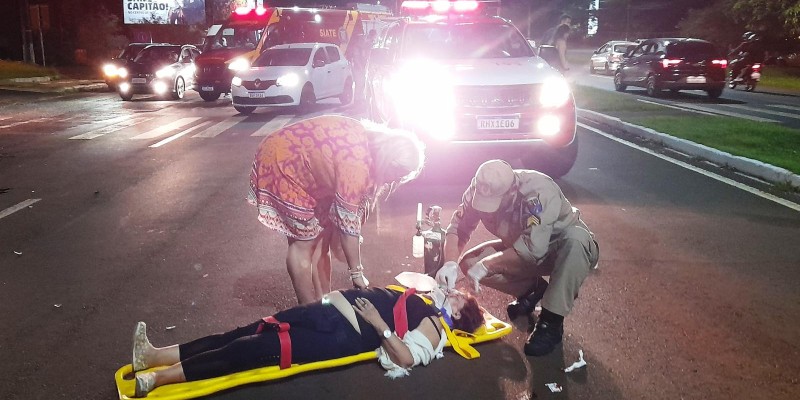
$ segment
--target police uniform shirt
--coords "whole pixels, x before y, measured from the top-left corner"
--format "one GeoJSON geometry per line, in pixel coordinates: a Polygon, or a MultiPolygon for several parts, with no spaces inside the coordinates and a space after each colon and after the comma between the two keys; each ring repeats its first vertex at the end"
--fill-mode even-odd
{"type": "Polygon", "coordinates": [[[498,210],[492,213],[486,213],[475,210],[471,205],[476,183],[474,179],[463,195],[461,203],[453,215],[446,233],[458,235],[460,242],[467,242],[481,221],[487,230],[501,240],[506,247],[513,248],[525,262],[537,264],[546,256],[551,238],[558,238],[569,226],[577,226],[589,230],[580,217],[580,211],[572,206],[556,183],[548,176],[537,171],[525,170],[515,170],[517,190],[513,201],[509,201],[511,194],[506,195],[498,210]]]}

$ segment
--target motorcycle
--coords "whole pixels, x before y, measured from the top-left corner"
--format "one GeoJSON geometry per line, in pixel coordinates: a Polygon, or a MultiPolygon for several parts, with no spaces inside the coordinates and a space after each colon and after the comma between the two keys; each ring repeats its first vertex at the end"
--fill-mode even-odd
{"type": "Polygon", "coordinates": [[[756,63],[744,67],[744,73],[742,74],[742,78],[738,78],[734,77],[735,70],[729,70],[729,81],[728,85],[730,89],[735,89],[737,85],[742,84],[745,86],[745,90],[749,92],[755,90],[757,84],[760,80],[762,67],[760,63],[756,63]]]}

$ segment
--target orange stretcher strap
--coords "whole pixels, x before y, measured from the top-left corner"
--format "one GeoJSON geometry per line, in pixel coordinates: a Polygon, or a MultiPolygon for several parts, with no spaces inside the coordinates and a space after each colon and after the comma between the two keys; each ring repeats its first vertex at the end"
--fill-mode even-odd
{"type": "Polygon", "coordinates": [[[260,324],[256,330],[256,334],[261,333],[266,325],[270,325],[271,327],[275,328],[278,334],[280,345],[280,369],[285,369],[291,367],[291,339],[289,334],[290,324],[280,322],[272,316],[261,318],[265,323],[260,324]]]}

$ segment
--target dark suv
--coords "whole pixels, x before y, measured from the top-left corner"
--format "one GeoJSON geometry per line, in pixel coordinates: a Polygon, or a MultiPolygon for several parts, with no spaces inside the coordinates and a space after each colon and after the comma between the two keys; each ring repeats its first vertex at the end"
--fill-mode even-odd
{"type": "Polygon", "coordinates": [[[614,79],[615,89],[620,92],[626,90],[627,85],[645,87],[648,95],[653,97],[658,96],[663,89],[669,89],[675,92],[682,90],[705,90],[710,98],[719,98],[725,85],[726,57],[720,49],[710,42],[698,39],[682,38],[657,38],[645,40],[625,55],[622,62],[615,72],[614,79]]]}
{"type": "MultiPolygon", "coordinates": [[[[479,7],[486,3],[457,1],[450,4],[480,4],[473,10],[457,10],[446,15],[404,17],[391,22],[372,50],[368,62],[366,91],[370,115],[373,120],[416,132],[427,145],[427,153],[441,153],[448,157],[458,154],[519,159],[526,168],[536,169],[556,178],[568,173],[576,160],[578,145],[576,134],[576,110],[571,88],[561,74],[535,55],[532,47],[514,25],[501,17],[484,15],[479,7]]],[[[435,6],[442,8],[446,2],[434,1],[435,6]]],[[[424,11],[417,0],[418,14],[424,11]]]]}

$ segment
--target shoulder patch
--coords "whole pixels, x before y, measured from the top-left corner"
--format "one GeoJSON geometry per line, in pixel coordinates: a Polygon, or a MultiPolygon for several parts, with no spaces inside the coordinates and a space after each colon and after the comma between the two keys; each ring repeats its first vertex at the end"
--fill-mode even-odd
{"type": "Polygon", "coordinates": [[[541,214],[543,210],[543,207],[538,194],[536,195],[538,196],[529,198],[526,200],[528,211],[531,215],[537,216],[541,214]]]}
{"type": "Polygon", "coordinates": [[[526,226],[528,227],[540,225],[541,221],[540,217],[536,215],[530,215],[527,219],[526,226]]]}

